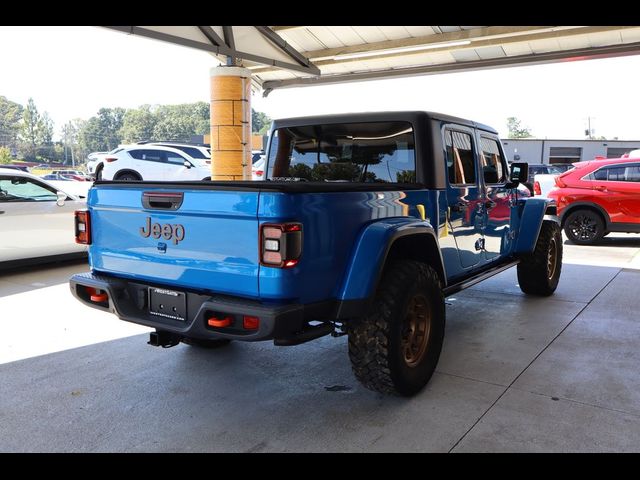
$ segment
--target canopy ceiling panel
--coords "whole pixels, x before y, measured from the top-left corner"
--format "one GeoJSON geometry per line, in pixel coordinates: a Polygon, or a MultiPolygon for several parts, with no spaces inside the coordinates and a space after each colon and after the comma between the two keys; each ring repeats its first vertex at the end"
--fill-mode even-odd
{"type": "Polygon", "coordinates": [[[307,85],[314,85],[383,78],[431,74],[529,64],[640,54],[640,27],[636,26],[162,26],[118,26],[109,28],[133,35],[138,35],[209,52],[223,63],[242,65],[251,69],[253,82],[267,93],[274,89],[307,85]]]}

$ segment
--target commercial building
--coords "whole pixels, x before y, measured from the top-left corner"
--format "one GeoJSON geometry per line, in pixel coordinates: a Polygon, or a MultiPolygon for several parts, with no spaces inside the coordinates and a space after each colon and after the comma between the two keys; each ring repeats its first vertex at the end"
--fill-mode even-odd
{"type": "Polygon", "coordinates": [[[640,149],[640,140],[627,141],[623,140],[569,140],[547,139],[504,139],[503,144],[508,160],[521,162],[550,164],[559,163],[571,163],[593,159],[597,156],[608,158],[617,158],[634,149],[640,149]]]}

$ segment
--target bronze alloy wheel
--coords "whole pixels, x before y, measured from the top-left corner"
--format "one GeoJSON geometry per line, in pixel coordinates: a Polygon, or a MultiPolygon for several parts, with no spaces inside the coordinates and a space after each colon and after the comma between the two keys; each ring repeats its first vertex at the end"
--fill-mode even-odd
{"type": "Polygon", "coordinates": [[[431,330],[431,315],[427,298],[421,294],[416,294],[411,300],[407,311],[407,315],[404,320],[402,335],[402,352],[405,363],[408,367],[413,368],[419,365],[426,352],[431,330]]]}
{"type": "Polygon", "coordinates": [[[548,250],[547,261],[548,279],[551,280],[554,276],[556,271],[557,263],[557,245],[555,237],[551,237],[548,250]]]}

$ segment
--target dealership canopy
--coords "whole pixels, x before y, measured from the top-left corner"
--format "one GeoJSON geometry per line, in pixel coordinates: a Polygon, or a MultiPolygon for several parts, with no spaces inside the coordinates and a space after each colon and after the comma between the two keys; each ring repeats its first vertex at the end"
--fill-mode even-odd
{"type": "Polygon", "coordinates": [[[640,27],[636,26],[116,26],[107,28],[209,52],[224,63],[245,66],[251,70],[253,82],[262,88],[265,94],[278,88],[429,74],[529,64],[602,58],[640,53],[640,27]]]}

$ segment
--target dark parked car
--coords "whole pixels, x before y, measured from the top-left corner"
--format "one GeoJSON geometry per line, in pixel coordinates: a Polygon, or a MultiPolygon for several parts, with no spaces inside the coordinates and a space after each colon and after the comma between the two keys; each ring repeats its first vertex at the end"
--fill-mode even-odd
{"type": "Polygon", "coordinates": [[[524,182],[524,184],[530,191],[532,196],[534,193],[534,179],[535,175],[540,174],[553,174],[555,175],[563,173],[569,169],[574,165],[571,164],[529,164],[529,173],[527,182],[524,182]]]}

